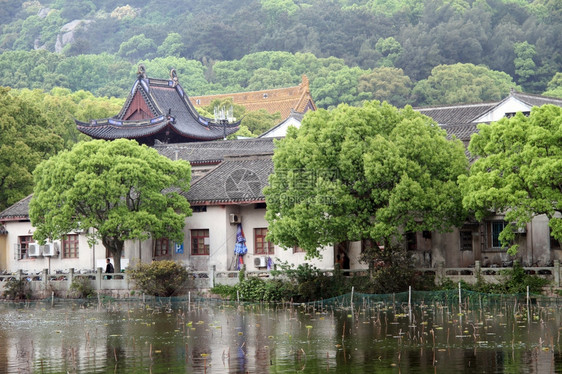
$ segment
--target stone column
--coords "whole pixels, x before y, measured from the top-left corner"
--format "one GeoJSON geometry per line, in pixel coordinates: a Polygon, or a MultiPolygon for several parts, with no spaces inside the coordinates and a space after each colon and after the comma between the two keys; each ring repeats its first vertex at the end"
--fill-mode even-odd
{"type": "Polygon", "coordinates": [[[47,289],[49,282],[49,278],[48,280],[49,275],[48,273],[48,269],[43,269],[42,274],[42,279],[45,291],[47,289]]]}
{"type": "Polygon", "coordinates": [[[443,262],[439,262],[437,265],[437,273],[436,282],[439,282],[445,279],[444,263],[443,262]]]}
{"type": "Polygon", "coordinates": [[[215,285],[216,267],[216,265],[212,265],[211,267],[210,276],[210,288],[213,288],[215,285]]]}
{"type": "Polygon", "coordinates": [[[554,260],[554,282],[556,287],[560,287],[561,284],[560,279],[560,261],[558,260],[554,260]]]}
{"type": "Polygon", "coordinates": [[[101,290],[102,288],[102,281],[103,277],[102,268],[100,267],[97,268],[96,282],[96,286],[97,290],[101,290]]]}
{"type": "Polygon", "coordinates": [[[70,287],[74,280],[74,268],[70,268],[69,271],[68,279],[67,281],[68,289],[70,289],[70,287]]]}

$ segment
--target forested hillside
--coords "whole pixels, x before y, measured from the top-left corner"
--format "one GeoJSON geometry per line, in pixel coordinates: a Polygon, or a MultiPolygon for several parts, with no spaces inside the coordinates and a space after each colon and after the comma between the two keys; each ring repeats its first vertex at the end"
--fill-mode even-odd
{"type": "Polygon", "coordinates": [[[513,87],[530,92],[562,96],[562,90],[562,5],[556,0],[249,0],[181,0],[167,1],[145,0],[112,1],[106,0],[58,0],[26,1],[0,0],[0,85],[18,88],[40,88],[47,91],[55,87],[90,91],[98,96],[124,97],[130,88],[139,62],[146,64],[148,76],[166,78],[171,67],[176,68],[181,82],[190,95],[243,91],[297,85],[303,73],[309,77],[313,96],[319,107],[330,107],[342,102],[355,104],[365,99],[387,100],[398,106],[456,103],[500,99],[513,87]]]}

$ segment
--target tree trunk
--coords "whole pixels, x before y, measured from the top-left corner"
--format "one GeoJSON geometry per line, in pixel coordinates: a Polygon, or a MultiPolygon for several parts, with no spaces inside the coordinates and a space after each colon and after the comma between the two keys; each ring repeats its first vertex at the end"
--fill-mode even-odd
{"type": "Polygon", "coordinates": [[[367,262],[368,266],[369,276],[371,280],[374,278],[374,274],[375,270],[374,268],[375,260],[374,255],[375,255],[374,251],[374,247],[375,243],[372,239],[362,239],[361,242],[362,252],[361,256],[364,261],[367,262]]]}
{"type": "Polygon", "coordinates": [[[124,241],[115,239],[112,237],[102,237],[102,242],[106,248],[111,254],[113,258],[115,273],[121,273],[121,257],[123,252],[124,246],[124,241]]]}

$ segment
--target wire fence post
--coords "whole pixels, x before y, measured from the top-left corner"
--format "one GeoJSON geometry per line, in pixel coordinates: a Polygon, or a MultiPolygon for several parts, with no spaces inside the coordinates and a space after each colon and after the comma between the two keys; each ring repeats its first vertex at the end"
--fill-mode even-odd
{"type": "Polygon", "coordinates": [[[410,324],[412,321],[412,309],[411,304],[412,292],[412,288],[413,287],[409,286],[409,289],[408,294],[409,292],[408,300],[409,316],[410,324]]]}
{"type": "Polygon", "coordinates": [[[462,311],[462,297],[461,286],[461,282],[459,282],[458,285],[458,290],[459,306],[459,313],[463,312],[462,311]]]}

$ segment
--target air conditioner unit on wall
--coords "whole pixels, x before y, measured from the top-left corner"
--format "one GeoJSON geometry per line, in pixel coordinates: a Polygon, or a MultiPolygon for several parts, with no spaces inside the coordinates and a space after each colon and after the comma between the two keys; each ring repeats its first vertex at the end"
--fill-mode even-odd
{"type": "Polygon", "coordinates": [[[259,268],[262,267],[266,267],[267,265],[267,258],[263,256],[259,256],[261,257],[255,257],[254,260],[254,265],[259,268]]]}
{"type": "Polygon", "coordinates": [[[59,250],[59,246],[58,242],[54,242],[52,243],[48,243],[43,246],[42,249],[43,256],[55,256],[57,255],[59,250]]]}
{"type": "Polygon", "coordinates": [[[28,256],[31,257],[37,257],[41,255],[40,245],[37,243],[30,243],[28,246],[28,256]]]}
{"type": "Polygon", "coordinates": [[[230,223],[233,224],[237,224],[241,223],[241,216],[238,214],[230,214],[230,223]]]}

